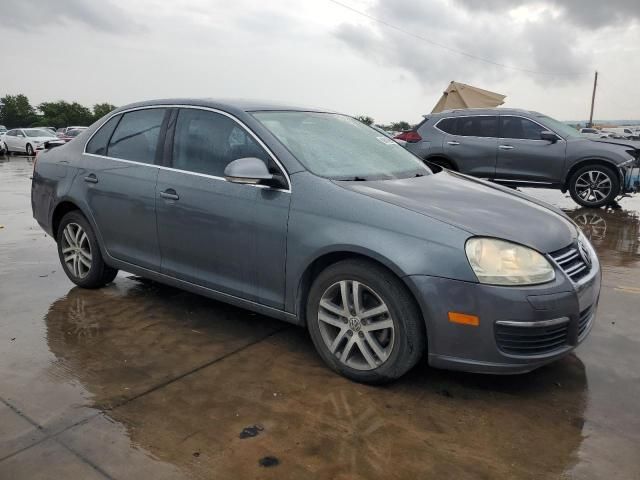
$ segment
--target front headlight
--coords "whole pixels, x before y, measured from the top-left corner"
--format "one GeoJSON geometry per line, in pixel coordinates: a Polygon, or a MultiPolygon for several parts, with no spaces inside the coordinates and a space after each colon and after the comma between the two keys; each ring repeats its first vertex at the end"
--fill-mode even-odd
{"type": "Polygon", "coordinates": [[[544,256],[532,249],[506,241],[490,238],[471,238],[466,243],[465,249],[468,260],[478,279],[481,283],[497,285],[533,285],[552,281],[555,277],[554,269],[544,256]]]}

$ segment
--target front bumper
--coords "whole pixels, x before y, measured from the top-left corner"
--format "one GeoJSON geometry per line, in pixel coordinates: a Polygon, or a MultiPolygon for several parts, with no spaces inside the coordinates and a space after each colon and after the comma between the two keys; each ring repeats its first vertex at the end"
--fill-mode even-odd
{"type": "Polygon", "coordinates": [[[522,373],[530,371],[565,356],[578,346],[588,335],[596,316],[601,284],[601,271],[596,259],[589,273],[577,283],[571,282],[562,272],[557,272],[556,281],[544,285],[525,287],[502,287],[429,276],[411,276],[407,278],[421,305],[425,318],[428,341],[429,364],[435,367],[484,373],[522,373]],[[479,326],[474,326],[451,323],[448,319],[449,311],[479,316],[479,326]]]}

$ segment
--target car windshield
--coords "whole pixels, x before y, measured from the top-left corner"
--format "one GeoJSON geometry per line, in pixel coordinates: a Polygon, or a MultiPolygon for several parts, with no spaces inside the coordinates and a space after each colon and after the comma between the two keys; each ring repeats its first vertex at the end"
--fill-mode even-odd
{"type": "Polygon", "coordinates": [[[74,137],[80,134],[83,130],[79,129],[74,129],[76,130],[72,130],[68,131],[66,135],[70,137],[74,137]]]}
{"type": "Polygon", "coordinates": [[[27,137],[54,137],[54,136],[51,131],[44,129],[29,129],[24,131],[27,137]]]}
{"type": "Polygon", "coordinates": [[[377,180],[405,178],[430,174],[431,172],[419,159],[392,140],[382,135],[359,121],[344,115],[327,113],[288,111],[262,111],[253,113],[254,117],[282,142],[295,157],[311,172],[319,176],[339,180],[377,180]]]}
{"type": "Polygon", "coordinates": [[[545,126],[552,129],[556,133],[557,133],[563,137],[568,138],[580,138],[581,136],[580,132],[574,128],[564,123],[550,117],[544,115],[540,115],[536,118],[545,126]]]}

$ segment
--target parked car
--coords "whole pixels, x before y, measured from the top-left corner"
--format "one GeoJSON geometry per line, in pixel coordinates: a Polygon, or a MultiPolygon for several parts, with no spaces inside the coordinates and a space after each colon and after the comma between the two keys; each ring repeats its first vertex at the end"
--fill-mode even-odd
{"type": "Polygon", "coordinates": [[[41,153],[35,163],[31,193],[34,218],[56,242],[62,267],[71,281],[84,288],[98,288],[113,281],[120,269],[306,327],[322,359],[335,371],[360,382],[384,382],[400,377],[417,363],[425,351],[432,366],[481,372],[515,373],[528,371],[565,356],[587,337],[596,315],[601,279],[599,261],[590,243],[563,212],[511,189],[449,171],[434,174],[424,163],[393,142],[380,142],[378,133],[353,118],[335,113],[265,104],[191,99],[143,102],[116,109],[70,143],[41,153]]]}
{"type": "Polygon", "coordinates": [[[13,129],[8,131],[3,137],[3,141],[5,145],[6,154],[17,153],[25,153],[29,156],[33,156],[38,147],[45,142],[57,138],[55,134],[49,130],[36,128],[27,128],[23,129],[13,129]]]}
{"type": "Polygon", "coordinates": [[[67,132],[62,134],[63,135],[58,135],[58,138],[66,143],[70,141],[81,133],[85,130],[86,130],[86,126],[85,128],[80,128],[67,130],[67,132]]]}
{"type": "Polygon", "coordinates": [[[4,135],[8,130],[7,129],[4,125],[0,125],[0,136],[4,135]]]}
{"type": "Polygon", "coordinates": [[[422,159],[443,167],[510,186],[522,186],[559,189],[563,192],[569,191],[574,201],[585,207],[601,207],[612,203],[620,194],[625,193],[626,177],[633,166],[638,165],[639,152],[633,144],[604,139],[596,140],[584,138],[576,129],[540,113],[522,110],[521,109],[471,109],[452,110],[426,116],[414,130],[401,134],[398,138],[407,141],[407,149],[422,159]]]}
{"type": "Polygon", "coordinates": [[[637,139],[635,132],[631,128],[627,127],[608,127],[603,129],[603,131],[612,134],[613,138],[624,139],[637,139]]]}
{"type": "Polygon", "coordinates": [[[580,132],[580,134],[587,138],[597,139],[606,138],[611,138],[612,136],[613,135],[594,128],[581,128],[579,132],[580,132]]]}
{"type": "Polygon", "coordinates": [[[71,126],[67,127],[59,128],[55,131],[59,138],[65,135],[70,131],[73,130],[83,130],[88,128],[89,127],[81,126],[71,126]]]}

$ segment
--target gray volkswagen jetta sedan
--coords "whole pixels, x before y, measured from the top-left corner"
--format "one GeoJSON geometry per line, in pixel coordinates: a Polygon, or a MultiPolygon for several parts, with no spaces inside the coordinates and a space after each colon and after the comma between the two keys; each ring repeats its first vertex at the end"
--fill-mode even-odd
{"type": "Polygon", "coordinates": [[[97,288],[113,281],[120,269],[306,327],[321,358],[334,370],[356,381],[376,383],[399,378],[426,353],[430,366],[479,372],[524,373],[568,354],[587,336],[596,315],[601,277],[599,262],[590,243],[561,211],[518,192],[449,170],[434,174],[416,156],[351,117],[326,111],[237,101],[165,100],[132,104],[110,113],[69,143],[38,155],[32,182],[32,212],[41,226],[56,240],[61,263],[68,277],[80,287],[97,288]]]}

